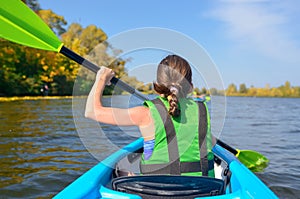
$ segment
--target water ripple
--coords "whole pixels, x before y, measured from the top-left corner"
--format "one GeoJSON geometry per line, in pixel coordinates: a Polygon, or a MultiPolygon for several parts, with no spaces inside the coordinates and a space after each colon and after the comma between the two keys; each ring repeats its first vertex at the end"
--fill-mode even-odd
{"type": "MultiPolygon", "coordinates": [[[[1,197],[8,198],[50,198],[93,166],[99,162],[88,151],[81,141],[76,131],[72,114],[71,99],[18,101],[0,103],[0,179],[0,187],[1,197]]],[[[225,142],[237,148],[255,150],[265,155],[271,161],[265,171],[257,174],[280,198],[299,198],[300,192],[300,179],[299,138],[300,126],[299,122],[300,110],[300,99],[246,98],[228,98],[227,113],[222,138],[225,142]]],[[[86,120],[79,121],[83,111],[78,109],[74,119],[82,123],[81,130],[86,132],[88,141],[93,142],[97,154],[103,159],[116,149],[113,145],[121,147],[129,143],[137,137],[137,129],[128,129],[102,125],[104,137],[95,143],[94,137],[99,129],[93,129],[86,120]],[[112,145],[106,142],[111,141],[112,145]]],[[[75,103],[85,104],[80,100],[75,103]]]]}

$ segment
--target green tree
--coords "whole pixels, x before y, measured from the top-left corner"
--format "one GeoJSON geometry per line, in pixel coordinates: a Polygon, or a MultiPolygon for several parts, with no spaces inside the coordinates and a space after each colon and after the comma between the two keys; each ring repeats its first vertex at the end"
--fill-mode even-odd
{"type": "Polygon", "coordinates": [[[42,82],[39,77],[39,73],[42,71],[39,65],[39,58],[43,52],[39,50],[23,46],[1,39],[1,43],[0,52],[1,55],[0,64],[1,77],[0,84],[1,85],[0,92],[3,95],[9,96],[14,95],[29,95],[27,94],[35,95],[39,94],[39,86],[42,82]]]}

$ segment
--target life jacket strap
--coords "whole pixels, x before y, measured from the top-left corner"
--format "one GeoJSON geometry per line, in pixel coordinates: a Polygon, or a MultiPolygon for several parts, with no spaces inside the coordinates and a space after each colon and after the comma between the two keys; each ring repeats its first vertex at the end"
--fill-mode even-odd
{"type": "MultiPolygon", "coordinates": [[[[148,164],[142,165],[141,170],[142,173],[145,174],[171,174],[170,169],[170,164],[168,163],[164,163],[166,164],[148,164]]],[[[203,172],[201,161],[196,161],[198,162],[181,162],[180,165],[180,172],[183,173],[202,172],[203,172]]],[[[209,160],[208,163],[208,169],[210,170],[214,169],[214,160],[209,160]]]]}
{"type": "Polygon", "coordinates": [[[170,116],[165,106],[162,101],[158,98],[157,98],[152,101],[156,107],[160,115],[164,122],[164,126],[166,133],[166,137],[168,146],[169,160],[170,164],[169,165],[169,174],[180,175],[180,163],[179,156],[178,145],[175,128],[170,116]]]}
{"type": "Polygon", "coordinates": [[[198,134],[200,154],[200,160],[202,171],[202,176],[208,176],[208,170],[212,170],[210,169],[209,168],[209,164],[207,156],[207,142],[206,138],[207,134],[207,124],[208,126],[207,117],[207,111],[205,106],[203,102],[198,102],[199,114],[198,113],[199,117],[198,134]]]}

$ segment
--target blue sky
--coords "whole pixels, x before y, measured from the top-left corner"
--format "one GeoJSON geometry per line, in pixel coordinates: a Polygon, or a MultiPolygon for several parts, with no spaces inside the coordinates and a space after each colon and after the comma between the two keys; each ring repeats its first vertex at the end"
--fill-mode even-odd
{"type": "Polygon", "coordinates": [[[248,86],[264,87],[267,83],[272,87],[281,86],[287,79],[294,86],[300,86],[300,14],[300,1],[295,0],[200,0],[175,1],[165,0],[139,1],[135,0],[125,1],[107,0],[103,1],[97,0],[38,0],[42,9],[51,9],[57,14],[64,16],[69,25],[74,22],[79,23],[84,27],[93,24],[100,28],[110,37],[125,31],[137,28],[150,27],[157,27],[166,28],[177,31],[191,38],[201,45],[207,52],[216,65],[226,87],[231,83],[239,84],[244,83],[248,86]]]}

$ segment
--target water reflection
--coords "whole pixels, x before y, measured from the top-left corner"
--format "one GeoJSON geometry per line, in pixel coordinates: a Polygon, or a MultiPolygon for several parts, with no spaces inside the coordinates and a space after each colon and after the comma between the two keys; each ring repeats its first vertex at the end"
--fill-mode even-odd
{"type": "MultiPolygon", "coordinates": [[[[6,198],[50,198],[98,162],[86,149],[77,134],[72,114],[72,99],[56,99],[50,100],[0,102],[0,196],[6,198]]],[[[300,99],[238,98],[229,98],[225,124],[221,139],[237,148],[256,150],[267,156],[270,160],[270,165],[264,172],[256,174],[281,198],[295,198],[300,195],[299,167],[300,161],[298,157],[300,146],[298,140],[300,129],[299,119],[300,113],[300,99]]],[[[107,125],[102,125],[104,139],[95,140],[95,136],[98,136],[99,123],[95,126],[91,125],[90,121],[82,118],[84,99],[75,101],[81,108],[75,111],[74,119],[79,123],[82,131],[86,133],[86,137],[94,146],[94,152],[99,159],[103,159],[113,152],[116,148],[115,146],[121,147],[135,139],[137,134],[130,135],[125,132],[138,132],[133,128],[124,129],[107,125]]],[[[122,102],[127,101],[120,98],[122,102]]]]}
{"type": "Polygon", "coordinates": [[[71,99],[65,99],[61,100],[51,100],[0,102],[0,109],[0,169],[0,191],[2,196],[12,198],[25,198],[48,197],[55,194],[62,188],[96,163],[96,160],[91,157],[81,143],[76,132],[73,120],[71,108],[71,99]],[[47,187],[43,190],[37,190],[39,187],[47,187]]]}

